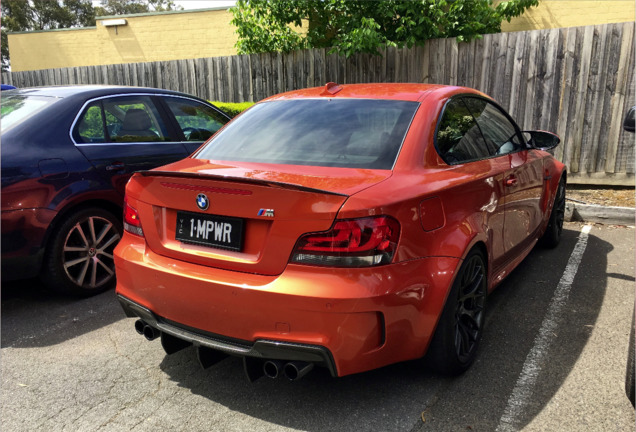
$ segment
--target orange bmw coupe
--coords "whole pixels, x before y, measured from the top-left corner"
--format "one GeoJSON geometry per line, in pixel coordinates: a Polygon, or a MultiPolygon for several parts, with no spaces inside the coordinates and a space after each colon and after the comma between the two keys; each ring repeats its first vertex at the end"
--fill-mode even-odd
{"type": "Polygon", "coordinates": [[[230,355],[242,357],[249,380],[263,376],[299,379],[315,366],[327,368],[333,376],[344,376],[423,356],[436,371],[459,375],[474,362],[483,332],[487,294],[522,261],[539,240],[550,248],[558,244],[564,223],[566,167],[546,151],[559,144],[559,137],[546,131],[522,131],[507,113],[489,97],[470,88],[415,84],[372,84],[340,85],[329,83],[323,87],[288,92],[265,99],[234,119],[187,159],[149,171],[135,173],[127,185],[123,236],[115,251],[118,298],[128,317],[136,317],[135,328],[149,340],[159,338],[168,355],[193,345],[204,368],[230,355]]]}

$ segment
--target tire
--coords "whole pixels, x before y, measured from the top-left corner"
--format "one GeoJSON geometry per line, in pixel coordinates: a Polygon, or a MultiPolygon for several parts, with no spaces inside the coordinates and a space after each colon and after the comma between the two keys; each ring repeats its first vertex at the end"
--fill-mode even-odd
{"type": "Polygon", "coordinates": [[[43,270],[40,276],[42,281],[48,288],[61,293],[81,296],[85,297],[97,294],[113,287],[115,283],[115,270],[113,256],[113,251],[122,235],[121,223],[111,212],[92,206],[73,213],[55,229],[45,254],[43,270]]]}
{"type": "Polygon", "coordinates": [[[548,225],[541,239],[541,244],[545,247],[550,248],[554,248],[559,244],[562,234],[566,202],[566,183],[564,178],[562,178],[559,183],[548,225]]]}
{"type": "Polygon", "coordinates": [[[625,386],[626,394],[634,407],[635,404],[635,370],[636,366],[635,359],[635,329],[634,314],[632,320],[629,343],[627,364],[626,371],[625,386]]]}
{"type": "Polygon", "coordinates": [[[426,358],[428,365],[435,370],[446,375],[458,375],[466,371],[474,362],[482,336],[484,328],[487,291],[487,274],[485,260],[480,250],[473,249],[468,255],[462,264],[453,284],[428,351],[426,358]]]}

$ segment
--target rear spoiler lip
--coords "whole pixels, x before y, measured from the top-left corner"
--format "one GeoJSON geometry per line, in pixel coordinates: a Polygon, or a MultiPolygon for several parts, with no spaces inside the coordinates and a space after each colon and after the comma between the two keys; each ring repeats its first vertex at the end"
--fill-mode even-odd
{"type": "Polygon", "coordinates": [[[211,179],[219,181],[228,181],[246,184],[271,187],[276,187],[306,192],[327,194],[332,195],[346,197],[351,196],[346,194],[289,183],[260,179],[231,176],[173,171],[146,170],[144,171],[138,171],[135,173],[145,177],[170,177],[183,178],[206,179],[211,179]]]}

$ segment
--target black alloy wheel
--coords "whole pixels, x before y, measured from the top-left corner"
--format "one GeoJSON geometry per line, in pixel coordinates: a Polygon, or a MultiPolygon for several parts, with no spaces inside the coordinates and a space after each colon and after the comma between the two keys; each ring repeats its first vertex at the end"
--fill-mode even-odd
{"type": "Polygon", "coordinates": [[[551,248],[555,248],[559,243],[562,235],[566,204],[566,184],[565,179],[562,178],[559,183],[548,225],[544,234],[541,239],[542,244],[546,247],[551,248]]]}
{"type": "Polygon", "coordinates": [[[473,356],[481,337],[484,321],[485,302],[486,298],[485,270],[483,262],[479,255],[473,255],[470,259],[465,262],[466,266],[462,272],[455,312],[455,347],[458,359],[462,363],[468,362],[473,356]]]}
{"type": "Polygon", "coordinates": [[[109,212],[98,208],[89,208],[74,214],[59,227],[54,235],[52,243],[48,250],[42,280],[49,288],[61,292],[84,296],[88,296],[96,294],[114,286],[115,280],[115,270],[113,253],[114,249],[122,235],[121,224],[117,218],[109,212]]]}
{"type": "Polygon", "coordinates": [[[487,292],[487,272],[484,258],[481,252],[476,249],[470,252],[462,264],[451,289],[427,354],[427,361],[430,366],[439,372],[450,375],[459,375],[468,369],[474,362],[484,329],[487,292]]]}

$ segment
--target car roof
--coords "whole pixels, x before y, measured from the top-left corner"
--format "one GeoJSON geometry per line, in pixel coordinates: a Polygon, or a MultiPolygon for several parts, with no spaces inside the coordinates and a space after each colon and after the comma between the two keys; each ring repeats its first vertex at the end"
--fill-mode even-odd
{"type": "Polygon", "coordinates": [[[163,94],[193,97],[193,96],[178,92],[169,90],[153,88],[127,86],[105,85],[69,85],[65,86],[50,86],[40,87],[20,88],[13,90],[6,90],[3,95],[31,95],[61,98],[69,98],[80,97],[85,99],[115,94],[140,93],[159,94],[163,94]]]}
{"type": "Polygon", "coordinates": [[[343,84],[327,83],[325,86],[296,90],[279,94],[266,99],[264,101],[293,99],[304,98],[350,98],[373,99],[388,99],[408,101],[420,101],[430,94],[435,94],[439,97],[447,97],[453,94],[462,93],[470,93],[488,97],[486,95],[473,89],[465,87],[451,86],[432,84],[404,83],[377,83],[355,84],[343,84]]]}

